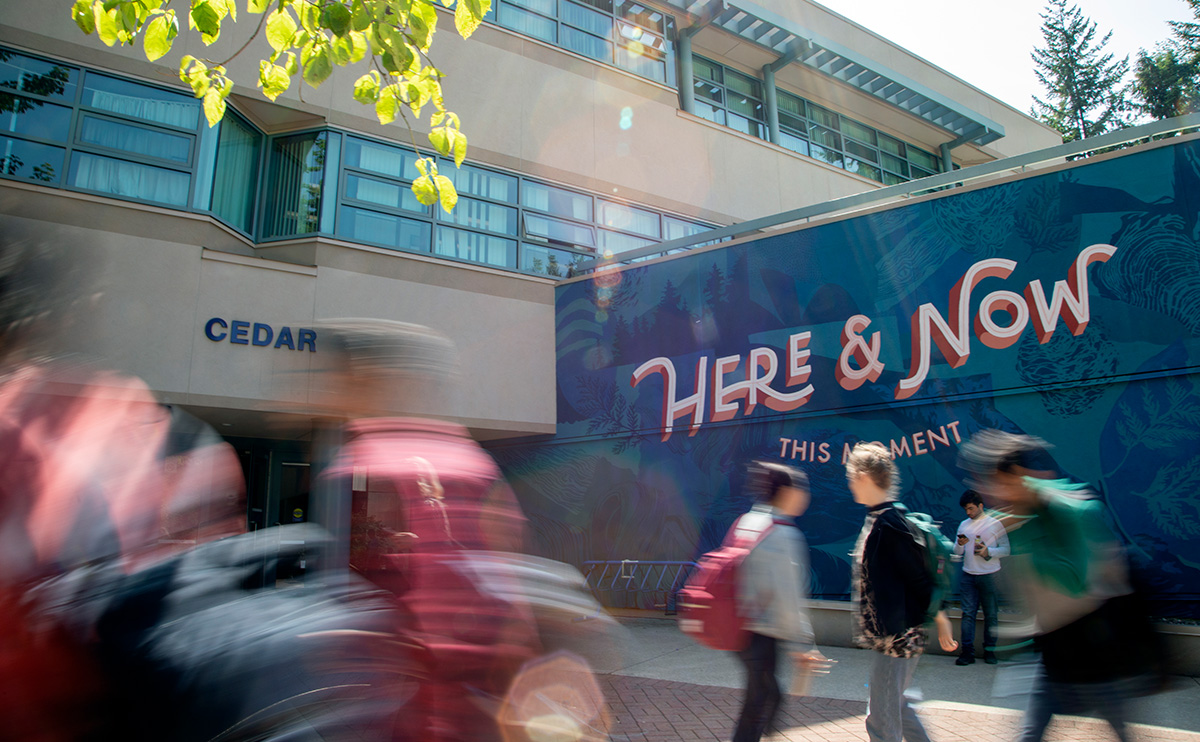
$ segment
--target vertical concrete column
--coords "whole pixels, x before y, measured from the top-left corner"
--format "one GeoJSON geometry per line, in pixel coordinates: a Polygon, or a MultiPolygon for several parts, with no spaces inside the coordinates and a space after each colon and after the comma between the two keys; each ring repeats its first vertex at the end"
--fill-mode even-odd
{"type": "Polygon", "coordinates": [[[775,144],[780,144],[780,138],[778,108],[778,99],[775,81],[775,68],[769,64],[763,67],[764,104],[768,131],[768,141],[775,144]]]}

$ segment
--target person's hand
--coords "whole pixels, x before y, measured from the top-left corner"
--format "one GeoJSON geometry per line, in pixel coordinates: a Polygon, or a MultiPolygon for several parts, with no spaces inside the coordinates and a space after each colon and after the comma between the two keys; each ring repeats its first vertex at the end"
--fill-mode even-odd
{"type": "Polygon", "coordinates": [[[955,652],[958,648],[958,642],[954,639],[951,621],[944,611],[938,611],[935,618],[935,623],[937,630],[939,644],[942,650],[948,653],[955,652]]]}
{"type": "Polygon", "coordinates": [[[836,661],[825,657],[819,650],[815,649],[805,652],[797,652],[793,653],[793,659],[802,669],[815,674],[828,674],[831,667],[836,661]]]}
{"type": "Polygon", "coordinates": [[[986,544],[980,543],[975,546],[975,554],[985,559],[990,559],[990,553],[986,544]]]}
{"type": "Polygon", "coordinates": [[[958,534],[957,539],[957,544],[961,546],[966,544],[968,540],[967,536],[963,534],[958,534]]]}

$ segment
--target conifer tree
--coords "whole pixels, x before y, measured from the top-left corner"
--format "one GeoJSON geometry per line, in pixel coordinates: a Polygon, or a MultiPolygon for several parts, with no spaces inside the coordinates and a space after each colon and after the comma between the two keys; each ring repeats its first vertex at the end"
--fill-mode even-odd
{"type": "Polygon", "coordinates": [[[1067,6],[1067,0],[1049,0],[1045,12],[1041,14],[1045,46],[1035,48],[1031,56],[1035,64],[1035,73],[1048,94],[1045,100],[1035,97],[1032,115],[1062,133],[1064,142],[1095,136],[1120,127],[1125,123],[1124,79],[1129,67],[1128,57],[1117,59],[1105,49],[1111,37],[1111,31],[1097,41],[1097,24],[1089,18],[1075,5],[1067,6]]]}
{"type": "Polygon", "coordinates": [[[1148,54],[1144,49],[1140,52],[1134,71],[1134,79],[1132,86],[1134,105],[1141,113],[1156,120],[1164,119],[1189,113],[1197,110],[1198,94],[1196,83],[1197,66],[1195,61],[1182,58],[1176,47],[1170,44],[1160,44],[1153,54],[1148,54]]]}

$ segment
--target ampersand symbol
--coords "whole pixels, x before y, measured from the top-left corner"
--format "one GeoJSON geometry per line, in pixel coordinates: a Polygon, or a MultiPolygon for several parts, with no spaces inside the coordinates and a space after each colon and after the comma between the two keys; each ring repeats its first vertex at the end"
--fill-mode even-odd
{"type": "Polygon", "coordinates": [[[878,360],[881,342],[879,332],[872,333],[869,343],[859,334],[869,326],[871,320],[863,315],[855,315],[846,321],[842,334],[842,352],[839,358],[835,375],[840,386],[849,391],[857,389],[866,381],[876,382],[886,366],[878,360]],[[853,367],[849,362],[853,358],[858,367],[853,367]]]}

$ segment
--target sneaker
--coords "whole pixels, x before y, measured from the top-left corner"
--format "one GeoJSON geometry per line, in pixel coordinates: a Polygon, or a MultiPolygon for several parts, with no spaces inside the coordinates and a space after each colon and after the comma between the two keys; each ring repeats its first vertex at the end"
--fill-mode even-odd
{"type": "Polygon", "coordinates": [[[972,664],[976,661],[973,655],[969,655],[963,654],[958,657],[954,663],[958,666],[964,666],[972,664]]]}
{"type": "Polygon", "coordinates": [[[990,652],[986,652],[984,656],[984,662],[990,665],[998,664],[998,660],[994,653],[990,652]]]}

